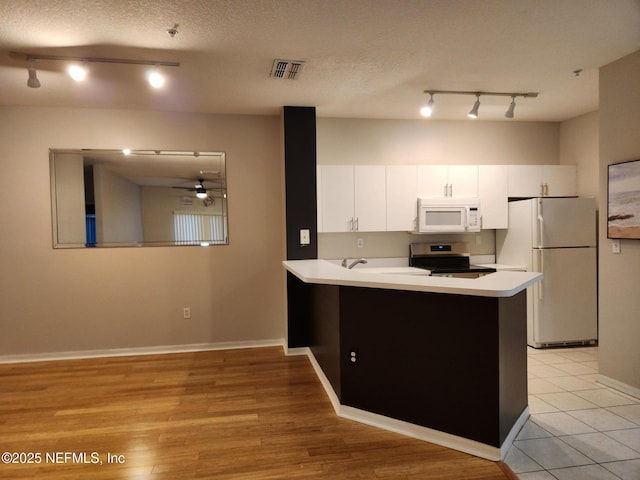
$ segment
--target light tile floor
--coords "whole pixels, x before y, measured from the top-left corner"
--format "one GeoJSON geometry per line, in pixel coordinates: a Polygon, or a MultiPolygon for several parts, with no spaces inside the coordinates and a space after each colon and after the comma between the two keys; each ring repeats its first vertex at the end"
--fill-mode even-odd
{"type": "Polygon", "coordinates": [[[529,402],[530,418],[518,435],[505,460],[520,480],[640,480],[640,400],[597,383],[598,365],[598,347],[555,349],[535,349],[528,347],[529,402]]]}

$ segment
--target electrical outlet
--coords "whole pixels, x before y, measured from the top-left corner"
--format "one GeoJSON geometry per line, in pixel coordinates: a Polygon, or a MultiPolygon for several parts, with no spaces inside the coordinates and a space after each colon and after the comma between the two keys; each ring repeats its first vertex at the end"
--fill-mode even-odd
{"type": "Polygon", "coordinates": [[[359,350],[357,349],[350,349],[349,363],[354,366],[358,366],[359,364],[359,350]]]}
{"type": "Polygon", "coordinates": [[[183,310],[183,318],[186,319],[190,319],[191,317],[191,312],[190,307],[184,307],[183,310]]]}
{"type": "Polygon", "coordinates": [[[364,239],[362,238],[357,238],[356,245],[357,243],[357,248],[363,248],[364,246],[364,239]]]}
{"type": "Polygon", "coordinates": [[[308,229],[301,229],[300,232],[300,245],[309,245],[310,243],[310,230],[308,229]]]}

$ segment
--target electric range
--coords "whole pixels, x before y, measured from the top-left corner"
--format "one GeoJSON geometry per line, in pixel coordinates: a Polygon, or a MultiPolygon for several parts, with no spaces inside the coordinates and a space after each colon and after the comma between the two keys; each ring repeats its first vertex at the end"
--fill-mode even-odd
{"type": "Polygon", "coordinates": [[[425,269],[431,271],[431,276],[441,276],[465,278],[476,278],[497,271],[493,268],[480,266],[470,264],[470,256],[467,244],[460,242],[454,243],[412,243],[409,247],[409,266],[425,269]]]}

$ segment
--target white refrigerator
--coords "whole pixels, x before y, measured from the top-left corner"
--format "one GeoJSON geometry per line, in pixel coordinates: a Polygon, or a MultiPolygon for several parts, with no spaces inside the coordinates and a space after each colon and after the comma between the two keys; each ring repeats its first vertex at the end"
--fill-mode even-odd
{"type": "Polygon", "coordinates": [[[597,276],[596,221],[595,198],[534,198],[509,202],[509,229],[496,231],[496,262],[502,264],[526,266],[526,271],[543,272],[543,280],[527,289],[527,344],[536,348],[553,346],[596,343],[597,337],[597,276]]]}

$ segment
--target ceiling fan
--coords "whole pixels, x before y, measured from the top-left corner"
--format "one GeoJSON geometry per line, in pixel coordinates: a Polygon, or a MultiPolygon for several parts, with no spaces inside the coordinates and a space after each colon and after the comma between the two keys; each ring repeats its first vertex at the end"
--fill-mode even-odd
{"type": "Polygon", "coordinates": [[[208,196],[207,190],[204,185],[204,178],[198,178],[198,183],[191,187],[185,187],[175,186],[171,188],[177,189],[181,189],[196,192],[196,197],[202,199],[206,199],[208,196]]]}

